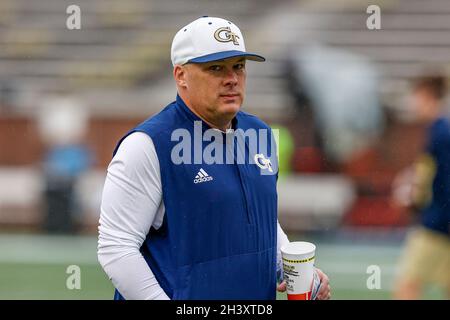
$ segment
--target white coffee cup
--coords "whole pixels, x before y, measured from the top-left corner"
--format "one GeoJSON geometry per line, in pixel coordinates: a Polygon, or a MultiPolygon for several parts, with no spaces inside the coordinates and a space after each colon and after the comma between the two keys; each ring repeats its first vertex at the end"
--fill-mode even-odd
{"type": "Polygon", "coordinates": [[[288,300],[311,300],[311,296],[313,283],[315,254],[316,247],[314,244],[307,242],[291,242],[281,247],[281,251],[283,264],[284,278],[287,285],[287,294],[288,300]]]}

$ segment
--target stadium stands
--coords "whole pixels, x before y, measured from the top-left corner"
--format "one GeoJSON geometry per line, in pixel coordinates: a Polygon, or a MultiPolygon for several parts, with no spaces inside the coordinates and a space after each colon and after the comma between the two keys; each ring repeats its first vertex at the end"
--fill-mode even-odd
{"type": "MultiPolygon", "coordinates": [[[[381,2],[381,30],[366,29],[367,7],[372,1],[282,0],[276,2],[251,0],[234,5],[221,1],[179,0],[172,1],[156,0],[95,0],[80,0],[75,3],[81,7],[81,30],[67,30],[66,25],[68,0],[2,0],[0,4],[0,134],[0,166],[25,171],[38,162],[43,152],[43,146],[36,132],[35,114],[44,98],[56,94],[65,94],[79,98],[91,113],[87,143],[95,150],[97,157],[96,168],[103,172],[115,142],[127,129],[157,111],[174,97],[174,86],[170,76],[170,45],[173,34],[183,25],[199,15],[223,16],[240,23],[247,40],[246,47],[267,57],[267,62],[259,65],[249,63],[248,93],[244,109],[260,116],[268,122],[288,123],[297,141],[304,135],[295,118],[295,101],[286,83],[285,62],[291,52],[317,43],[364,56],[374,64],[380,76],[380,103],[396,116],[395,125],[384,134],[382,142],[370,150],[357,154],[344,166],[335,168],[350,177],[359,191],[364,190],[363,200],[348,218],[348,223],[364,224],[377,219],[358,216],[372,201],[371,194],[386,201],[387,188],[395,171],[410,161],[420,144],[419,140],[413,143],[410,137],[419,135],[421,129],[401,120],[408,120],[408,109],[403,99],[410,80],[421,73],[425,66],[437,66],[448,74],[450,70],[450,2],[446,0],[401,0],[381,2]]],[[[406,223],[403,217],[397,215],[396,224],[406,223]]],[[[0,202],[1,218],[8,219],[0,202]]],[[[29,198],[27,206],[35,206],[29,198]]]]}

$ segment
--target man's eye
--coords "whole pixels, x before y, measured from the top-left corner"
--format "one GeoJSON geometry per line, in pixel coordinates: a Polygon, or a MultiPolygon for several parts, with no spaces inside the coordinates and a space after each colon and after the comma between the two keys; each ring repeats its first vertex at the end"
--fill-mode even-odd
{"type": "Polygon", "coordinates": [[[212,71],[219,71],[221,70],[221,66],[217,65],[213,65],[212,67],[211,65],[209,69],[212,71]]]}
{"type": "Polygon", "coordinates": [[[235,69],[240,70],[245,68],[245,64],[239,63],[241,64],[236,64],[234,67],[235,69]]]}

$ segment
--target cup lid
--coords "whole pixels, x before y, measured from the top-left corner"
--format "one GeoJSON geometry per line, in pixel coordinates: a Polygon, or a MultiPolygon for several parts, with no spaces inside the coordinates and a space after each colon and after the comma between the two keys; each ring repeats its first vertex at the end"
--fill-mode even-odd
{"type": "Polygon", "coordinates": [[[281,247],[281,251],[286,254],[295,255],[303,254],[307,254],[315,251],[316,247],[315,245],[309,242],[298,241],[296,242],[291,242],[281,247]]]}

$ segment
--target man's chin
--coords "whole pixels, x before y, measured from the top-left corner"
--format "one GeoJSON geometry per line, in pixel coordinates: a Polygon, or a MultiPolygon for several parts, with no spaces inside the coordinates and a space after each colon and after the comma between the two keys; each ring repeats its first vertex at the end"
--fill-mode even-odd
{"type": "Polygon", "coordinates": [[[220,109],[225,111],[226,110],[235,111],[235,112],[239,111],[240,108],[242,104],[242,99],[238,97],[233,97],[235,98],[222,98],[220,102],[219,100],[220,109]]]}
{"type": "Polygon", "coordinates": [[[233,116],[240,110],[241,106],[241,104],[239,103],[229,103],[227,104],[222,104],[220,108],[220,112],[225,115],[227,115],[231,117],[235,117],[233,116]]]}

